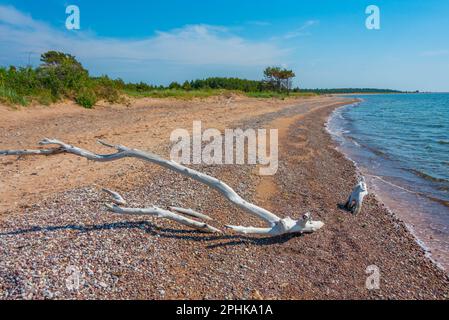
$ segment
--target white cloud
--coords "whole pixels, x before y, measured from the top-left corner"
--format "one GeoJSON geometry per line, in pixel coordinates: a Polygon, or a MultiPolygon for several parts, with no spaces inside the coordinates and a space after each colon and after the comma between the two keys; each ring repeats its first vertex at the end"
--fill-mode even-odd
{"type": "Polygon", "coordinates": [[[271,26],[272,24],[272,23],[268,21],[254,20],[252,21],[248,21],[247,23],[248,25],[252,25],[262,27],[271,26]]]}
{"type": "Polygon", "coordinates": [[[306,30],[313,26],[320,24],[318,20],[307,20],[303,25],[296,29],[287,33],[282,37],[285,39],[290,39],[302,36],[304,36],[311,35],[309,34],[311,33],[306,30]]]}
{"type": "Polygon", "coordinates": [[[434,50],[426,51],[421,54],[422,56],[431,57],[442,56],[449,55],[449,50],[444,50],[445,49],[441,50],[434,50]]]}
{"type": "Polygon", "coordinates": [[[23,28],[30,27],[34,27],[38,28],[43,26],[38,22],[34,21],[30,15],[24,14],[16,10],[14,7],[10,6],[1,6],[0,4],[0,21],[3,23],[15,26],[19,25],[23,27],[23,28]]]}
{"type": "Polygon", "coordinates": [[[270,41],[251,41],[233,34],[225,27],[200,24],[196,25],[188,25],[181,28],[162,32],[158,31],[152,36],[137,40],[110,38],[103,38],[88,32],[57,29],[34,19],[30,16],[17,10],[13,6],[0,6],[0,50],[2,54],[0,64],[10,64],[17,63],[18,56],[25,54],[29,52],[41,53],[50,50],[58,50],[73,54],[89,67],[98,67],[101,72],[109,70],[108,74],[114,74],[114,70],[126,70],[128,74],[132,73],[131,67],[142,74],[142,68],[147,68],[147,73],[152,72],[151,68],[163,64],[194,68],[194,67],[217,66],[221,68],[256,67],[279,64],[284,61],[288,55],[289,51],[270,41]]]}

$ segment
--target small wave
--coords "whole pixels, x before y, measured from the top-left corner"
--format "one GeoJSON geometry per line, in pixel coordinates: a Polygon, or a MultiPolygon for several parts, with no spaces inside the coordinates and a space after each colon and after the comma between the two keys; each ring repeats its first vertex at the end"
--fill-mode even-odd
{"type": "Polygon", "coordinates": [[[382,177],[376,175],[368,174],[364,174],[378,180],[379,180],[393,187],[412,194],[426,198],[432,201],[440,204],[446,207],[449,207],[449,201],[432,196],[429,194],[421,192],[414,191],[403,187],[399,185],[389,181],[382,177]]]}
{"type": "Polygon", "coordinates": [[[449,207],[449,201],[446,201],[446,200],[434,197],[431,196],[426,194],[422,194],[422,195],[435,202],[439,203],[444,206],[449,207]]]}
{"type": "Polygon", "coordinates": [[[409,169],[407,170],[422,178],[429,181],[438,183],[445,182],[449,182],[448,180],[442,178],[438,178],[421,171],[416,169],[409,169]]]}
{"type": "Polygon", "coordinates": [[[334,110],[326,122],[325,125],[326,130],[334,137],[343,138],[348,134],[350,133],[350,131],[344,128],[343,122],[347,120],[343,115],[343,112],[348,108],[353,107],[359,105],[359,101],[351,104],[342,106],[334,110]]]}
{"type": "Polygon", "coordinates": [[[371,152],[375,155],[379,157],[381,157],[387,159],[392,160],[391,156],[385,152],[379,149],[364,143],[358,143],[358,145],[366,149],[371,152]]]}
{"type": "Polygon", "coordinates": [[[449,186],[438,186],[437,189],[444,192],[448,192],[449,194],[449,186]]]}
{"type": "Polygon", "coordinates": [[[365,147],[367,148],[376,155],[379,156],[390,159],[389,155],[386,153],[378,149],[377,149],[370,147],[365,147]]]}
{"type": "Polygon", "coordinates": [[[449,141],[444,140],[440,140],[436,142],[439,144],[444,145],[449,145],[449,141]]]}

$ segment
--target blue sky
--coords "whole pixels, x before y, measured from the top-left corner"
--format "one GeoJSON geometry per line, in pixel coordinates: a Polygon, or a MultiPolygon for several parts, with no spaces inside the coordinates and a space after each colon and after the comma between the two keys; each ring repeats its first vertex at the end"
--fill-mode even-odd
{"type": "Polygon", "coordinates": [[[84,0],[72,1],[57,0],[37,1],[22,0],[8,1],[0,0],[0,65],[26,65],[29,58],[34,65],[39,64],[39,54],[46,50],[55,49],[72,53],[95,75],[105,74],[131,81],[145,81],[156,84],[213,76],[234,76],[259,79],[265,66],[276,65],[292,68],[297,74],[295,85],[308,88],[323,87],[372,87],[411,90],[449,91],[449,1],[390,0],[384,1],[345,0],[285,1],[246,0],[170,1],[91,1],[84,0]],[[81,29],[69,31],[65,27],[65,7],[72,4],[79,6],[81,15],[81,29]],[[381,15],[381,30],[368,30],[365,26],[365,8],[370,4],[378,5],[381,15]]]}

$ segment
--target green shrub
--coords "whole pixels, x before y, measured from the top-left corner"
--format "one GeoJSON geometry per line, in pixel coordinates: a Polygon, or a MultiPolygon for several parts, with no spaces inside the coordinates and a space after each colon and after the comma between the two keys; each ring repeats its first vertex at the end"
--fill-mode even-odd
{"type": "Polygon", "coordinates": [[[20,68],[10,67],[2,77],[5,77],[4,82],[4,87],[9,88],[13,90],[18,94],[22,96],[27,96],[32,95],[36,92],[40,90],[41,86],[35,70],[29,67],[25,68],[20,68]]]}
{"type": "Polygon", "coordinates": [[[4,87],[6,85],[7,77],[7,72],[6,68],[2,67],[0,67],[0,87],[4,87]]]}
{"type": "Polygon", "coordinates": [[[47,89],[43,89],[43,90],[38,93],[37,92],[36,98],[37,102],[43,105],[49,106],[52,102],[53,103],[57,102],[58,99],[52,94],[51,90],[47,89]]]}
{"type": "Polygon", "coordinates": [[[102,76],[102,77],[94,79],[94,86],[96,95],[98,99],[102,99],[110,103],[114,103],[119,102],[120,98],[120,92],[119,87],[122,87],[121,80],[113,80],[106,76],[102,76]]]}
{"type": "Polygon", "coordinates": [[[89,109],[93,107],[97,101],[97,97],[94,91],[91,89],[83,88],[76,96],[75,101],[80,105],[84,107],[89,109]]]}
{"type": "Polygon", "coordinates": [[[43,87],[50,90],[52,95],[57,99],[63,96],[70,98],[73,98],[79,91],[87,86],[90,80],[88,72],[73,56],[59,52],[51,51],[43,54],[41,57],[42,64],[36,70],[38,78],[43,87]]]}

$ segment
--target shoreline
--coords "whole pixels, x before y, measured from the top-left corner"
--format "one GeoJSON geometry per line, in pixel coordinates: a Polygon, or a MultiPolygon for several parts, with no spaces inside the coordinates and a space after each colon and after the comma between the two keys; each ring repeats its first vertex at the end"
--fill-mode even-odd
{"type": "MultiPolygon", "coordinates": [[[[424,252],[426,256],[434,265],[440,269],[445,272],[449,272],[439,263],[434,259],[432,257],[430,250],[414,231],[412,227],[405,221],[391,208],[388,205],[382,197],[377,192],[373,191],[372,185],[369,185],[369,192],[373,194],[378,202],[383,204],[386,207],[390,214],[394,216],[406,225],[408,231],[415,239],[417,244],[421,247],[424,252]]],[[[356,172],[356,176],[364,176],[363,170],[359,166],[357,162],[351,158],[349,154],[341,150],[341,143],[338,141],[336,132],[332,132],[329,126],[330,123],[336,115],[336,112],[340,109],[354,106],[363,101],[361,98],[360,101],[355,103],[342,106],[335,109],[329,116],[328,120],[325,124],[325,128],[328,133],[332,138],[335,143],[335,149],[340,152],[344,157],[354,165],[356,172]]]]}
{"type": "MultiPolygon", "coordinates": [[[[395,212],[387,207],[382,198],[374,191],[374,202],[370,205],[381,209],[377,211],[383,212],[390,221],[396,226],[397,223],[401,224],[405,227],[403,236],[413,239],[413,246],[417,247],[424,259],[431,263],[433,269],[439,270],[436,272],[441,274],[441,279],[447,282],[448,274],[446,270],[432,258],[428,255],[428,251],[423,248],[422,244],[409,227],[395,212]]],[[[362,173],[358,167],[357,163],[349,157],[346,153],[339,149],[339,143],[335,139],[333,135],[329,130],[328,123],[335,111],[341,108],[349,107],[352,105],[360,103],[361,101],[355,103],[351,103],[331,109],[327,114],[323,123],[323,129],[331,141],[329,145],[333,148],[343,157],[346,162],[350,163],[353,168],[353,180],[357,176],[362,173]]]]}
{"type": "Polygon", "coordinates": [[[381,177],[383,173],[376,172],[375,168],[368,168],[363,162],[364,158],[360,156],[360,153],[373,151],[361,145],[347,136],[346,128],[338,121],[339,113],[345,108],[349,108],[354,107],[363,102],[363,98],[358,103],[343,106],[334,110],[330,115],[328,120],[325,125],[327,131],[331,136],[336,145],[336,149],[344,155],[347,159],[353,163],[359,175],[364,175],[369,187],[369,192],[374,194],[388,209],[393,214],[405,224],[408,230],[414,237],[417,243],[424,251],[427,257],[439,268],[449,274],[448,266],[447,253],[441,243],[433,239],[438,239],[438,235],[435,230],[420,228],[420,223],[428,222],[428,224],[432,223],[432,216],[425,216],[420,221],[417,217],[422,216],[420,209],[416,206],[421,201],[430,201],[430,205],[440,205],[438,201],[428,198],[432,196],[411,191],[405,186],[398,185],[381,177]],[[405,196],[404,192],[411,195],[405,196]],[[416,230],[416,225],[421,229],[416,230]]]}
{"type": "MultiPolygon", "coordinates": [[[[338,209],[337,204],[345,201],[354,184],[356,176],[354,165],[339,152],[324,125],[332,111],[347,100],[335,98],[321,98],[264,106],[251,99],[252,107],[241,105],[242,113],[231,125],[244,129],[276,126],[281,130],[278,174],[272,177],[262,177],[254,174],[254,165],[197,165],[192,168],[203,170],[227,183],[246,199],[262,205],[283,216],[299,217],[308,210],[315,219],[324,221],[324,227],[313,234],[278,237],[239,236],[234,234],[214,235],[201,233],[162,219],[113,215],[104,211],[103,204],[107,199],[100,191],[100,186],[117,190],[131,203],[139,206],[168,205],[187,207],[199,210],[214,218],[217,228],[227,224],[259,225],[260,221],[232,206],[215,192],[197,183],[153,166],[140,166],[138,162],[121,162],[111,169],[107,164],[94,164],[96,170],[105,171],[103,176],[94,176],[96,182],[72,183],[63,190],[56,189],[45,199],[35,200],[0,219],[0,275],[0,298],[51,299],[261,299],[448,299],[449,279],[427,259],[406,228],[372,195],[368,196],[361,213],[355,217],[338,209]],[[83,277],[84,286],[75,292],[65,288],[67,266],[78,267],[83,277]],[[367,266],[380,267],[380,290],[367,290],[367,266]]],[[[121,134],[115,142],[140,146],[134,139],[136,129],[145,130],[147,121],[121,134]]],[[[170,149],[165,140],[153,138],[158,142],[144,148],[165,156],[170,149]]],[[[133,111],[140,117],[146,115],[160,125],[153,109],[127,110],[127,116],[134,120],[133,111]]],[[[21,161],[21,168],[42,166],[53,158],[36,160],[31,157],[21,161]]],[[[52,159],[67,159],[61,165],[78,167],[83,164],[70,156],[58,155],[52,159]]],[[[230,111],[224,106],[215,106],[214,117],[230,111]]],[[[181,112],[192,113],[197,105],[189,104],[181,112]]],[[[197,116],[204,116],[204,105],[199,105],[197,116]]],[[[174,109],[162,107],[162,115],[174,109]]],[[[60,183],[68,183],[72,177],[66,176],[60,183]]],[[[72,119],[73,127],[84,127],[72,119]]],[[[229,126],[222,121],[217,127],[229,126]]],[[[93,143],[87,141],[86,146],[91,148],[93,143]]]]}
{"type": "MultiPolygon", "coordinates": [[[[339,228],[347,229],[341,225],[341,218],[345,222],[352,223],[354,228],[360,227],[368,229],[362,231],[349,228],[346,232],[357,239],[365,237],[365,241],[355,241],[364,247],[360,251],[370,257],[367,262],[366,257],[354,256],[351,267],[357,265],[356,261],[367,264],[369,260],[376,261],[375,265],[384,273],[387,268],[392,286],[396,286],[403,281],[404,277],[409,280],[420,281],[419,269],[424,268],[435,273],[434,282],[444,284],[447,293],[448,275],[428,258],[425,251],[420,247],[415,238],[402,220],[398,219],[396,215],[384,205],[376,195],[369,196],[365,201],[364,208],[358,216],[347,215],[343,212],[331,207],[335,204],[344,202],[355,184],[357,175],[357,167],[355,162],[347,157],[344,153],[336,149],[337,143],[326,129],[326,124],[331,114],[340,107],[327,107],[317,112],[308,119],[307,114],[303,120],[296,123],[294,128],[290,128],[288,141],[291,145],[299,137],[304,140],[303,135],[306,135],[305,143],[300,143],[300,148],[295,152],[290,151],[293,155],[290,167],[305,167],[301,175],[296,175],[295,180],[306,180],[302,183],[294,183],[294,189],[304,190],[307,194],[296,197],[300,201],[313,212],[319,212],[324,208],[328,210],[327,214],[319,217],[325,222],[324,233],[328,232],[328,228],[332,227],[326,217],[332,214],[331,221],[339,223],[339,228]],[[414,271],[417,275],[407,274],[403,259],[415,262],[414,271]],[[328,189],[327,193],[315,196],[311,192],[319,193],[323,189],[328,189]],[[311,152],[309,157],[303,155],[304,150],[311,152]],[[365,247],[367,243],[372,243],[373,248],[365,247]],[[320,137],[318,132],[322,132],[326,136],[320,137]],[[385,252],[385,246],[389,248],[390,252],[385,252]],[[329,190],[329,185],[336,189],[329,190]],[[370,226],[371,223],[377,227],[370,226]],[[334,151],[339,155],[334,155],[334,151]],[[386,269],[384,265],[389,265],[386,269]]],[[[382,299],[389,295],[384,292],[370,292],[370,298],[382,299]]],[[[414,298],[423,298],[422,293],[418,289],[414,298]]],[[[399,298],[394,293],[390,298],[399,298]]],[[[352,256],[355,252],[345,252],[352,256]]],[[[292,185],[285,189],[292,190],[292,185]]],[[[279,185],[284,184],[278,180],[279,185]]]]}

